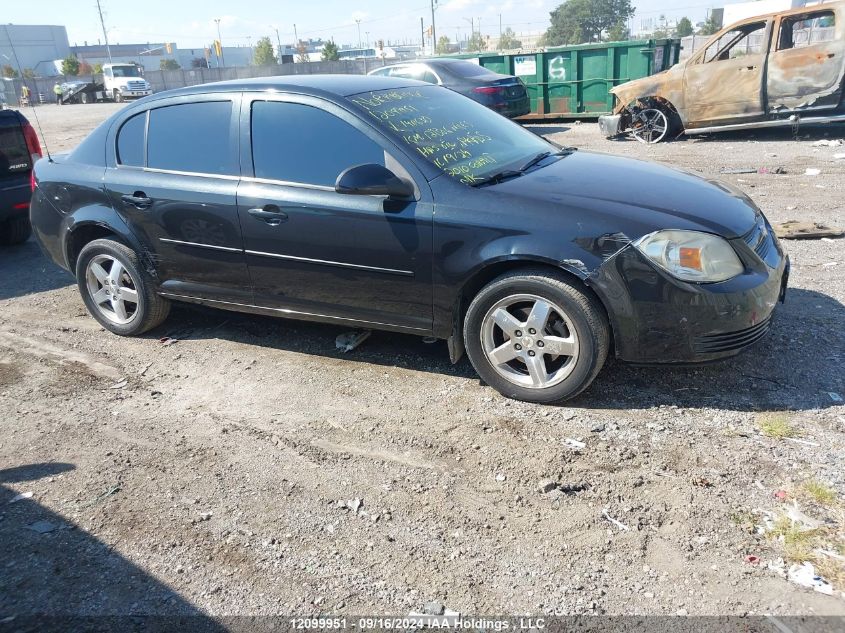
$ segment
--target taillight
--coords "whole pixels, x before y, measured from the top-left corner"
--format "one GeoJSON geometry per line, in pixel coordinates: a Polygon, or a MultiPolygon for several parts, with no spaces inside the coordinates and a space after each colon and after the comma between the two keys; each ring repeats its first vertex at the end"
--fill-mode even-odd
{"type": "Polygon", "coordinates": [[[32,159],[33,165],[36,160],[42,157],[41,146],[37,135],[32,125],[27,122],[23,126],[23,131],[27,147],[32,159]]]}
{"type": "Polygon", "coordinates": [[[473,92],[481,94],[491,95],[504,93],[506,87],[500,86],[484,86],[482,87],[477,87],[473,89],[473,92]]]}
{"type": "Polygon", "coordinates": [[[30,182],[31,190],[34,194],[34,192],[36,188],[36,183],[34,165],[31,170],[30,177],[30,182]]]}

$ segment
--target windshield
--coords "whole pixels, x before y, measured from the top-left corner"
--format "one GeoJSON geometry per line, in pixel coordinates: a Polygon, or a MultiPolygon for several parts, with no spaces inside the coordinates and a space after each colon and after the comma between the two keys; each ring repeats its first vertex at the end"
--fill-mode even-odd
{"type": "Polygon", "coordinates": [[[435,86],[367,92],[350,96],[349,100],[369,114],[379,127],[402,145],[452,177],[468,185],[479,183],[502,170],[521,165],[541,152],[554,152],[557,148],[502,116],[483,106],[450,90],[435,86]]]}
{"type": "Polygon", "coordinates": [[[116,66],[112,68],[114,77],[140,77],[141,75],[139,71],[136,67],[132,66],[116,66]]]}

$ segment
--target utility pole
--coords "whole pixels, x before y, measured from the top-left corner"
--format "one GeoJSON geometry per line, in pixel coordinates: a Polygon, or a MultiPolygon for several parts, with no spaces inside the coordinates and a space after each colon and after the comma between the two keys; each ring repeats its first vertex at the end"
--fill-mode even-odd
{"type": "Polygon", "coordinates": [[[360,25],[361,21],[360,19],[355,19],[356,25],[357,23],[358,35],[358,49],[362,48],[361,33],[360,25]]]}
{"type": "Polygon", "coordinates": [[[216,22],[218,34],[218,41],[220,45],[221,59],[221,65],[225,67],[225,56],[224,58],[222,39],[220,30],[220,26],[221,18],[215,18],[214,21],[216,22]]]}
{"type": "Polygon", "coordinates": [[[298,48],[299,43],[299,39],[298,37],[296,24],[293,24],[294,31],[295,35],[295,47],[298,48]]]}
{"type": "Polygon", "coordinates": [[[502,15],[500,12],[499,17],[499,45],[498,47],[501,51],[502,47],[503,46],[501,46],[503,33],[502,28],[502,15]]]}
{"type": "Polygon", "coordinates": [[[436,37],[435,14],[435,10],[438,0],[431,0],[431,6],[432,26],[431,25],[432,32],[432,51],[434,52],[436,49],[437,38],[436,37]]]}
{"type": "Polygon", "coordinates": [[[425,52],[425,37],[424,22],[424,18],[422,17],[420,18],[421,36],[421,52],[424,56],[425,52]]]}
{"type": "Polygon", "coordinates": [[[278,57],[279,63],[281,63],[283,50],[282,47],[280,40],[279,32],[278,28],[274,27],[275,33],[277,38],[278,52],[278,57]]]}
{"type": "Polygon", "coordinates": [[[106,27],[105,26],[100,0],[97,0],[97,5],[103,33],[108,58],[110,63],[112,62],[112,58],[109,45],[106,27]]]}
{"type": "Polygon", "coordinates": [[[365,43],[367,48],[369,48],[370,44],[369,33],[369,31],[365,31],[366,40],[365,43]]]}

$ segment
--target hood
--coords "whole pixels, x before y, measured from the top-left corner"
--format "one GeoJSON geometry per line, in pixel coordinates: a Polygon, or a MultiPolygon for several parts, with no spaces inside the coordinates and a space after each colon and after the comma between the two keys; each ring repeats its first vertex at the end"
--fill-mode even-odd
{"type": "Polygon", "coordinates": [[[578,151],[544,167],[529,172],[524,175],[487,188],[492,191],[554,204],[564,210],[587,212],[592,220],[605,223],[610,232],[624,232],[631,240],[660,229],[683,229],[710,232],[730,239],[743,236],[754,227],[759,211],[753,201],[740,191],[720,181],[706,179],[691,173],[649,162],[601,154],[578,151]]]}

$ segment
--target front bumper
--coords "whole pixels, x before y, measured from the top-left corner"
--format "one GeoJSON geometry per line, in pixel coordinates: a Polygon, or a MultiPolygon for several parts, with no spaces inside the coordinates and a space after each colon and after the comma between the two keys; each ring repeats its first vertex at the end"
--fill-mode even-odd
{"type": "Polygon", "coordinates": [[[591,281],[607,307],[613,330],[616,356],[622,361],[645,364],[705,362],[733,356],[762,338],[770,328],[776,304],[784,300],[789,271],[789,260],[766,224],[768,250],[749,242],[751,238],[734,240],[733,244],[746,267],[746,273],[725,282],[710,284],[697,284],[680,281],[660,269],[632,246],[627,246],[600,267],[598,273],[591,281]]]}
{"type": "Polygon", "coordinates": [[[598,123],[601,134],[607,138],[611,138],[619,135],[622,131],[621,127],[622,115],[603,115],[598,118],[598,123]]]}
{"type": "Polygon", "coordinates": [[[138,98],[148,96],[154,93],[152,90],[123,90],[120,94],[124,97],[136,97],[138,98]]]}

